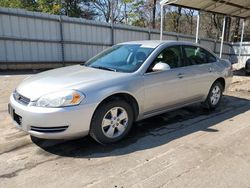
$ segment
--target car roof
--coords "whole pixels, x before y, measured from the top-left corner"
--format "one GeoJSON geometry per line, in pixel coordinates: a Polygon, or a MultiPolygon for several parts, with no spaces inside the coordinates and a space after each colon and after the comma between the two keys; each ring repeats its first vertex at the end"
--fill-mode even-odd
{"type": "Polygon", "coordinates": [[[198,46],[200,45],[192,42],[184,41],[167,40],[142,40],[140,41],[132,41],[121,43],[119,44],[139,44],[146,47],[156,48],[158,46],[163,44],[176,45],[189,45],[198,46]]]}

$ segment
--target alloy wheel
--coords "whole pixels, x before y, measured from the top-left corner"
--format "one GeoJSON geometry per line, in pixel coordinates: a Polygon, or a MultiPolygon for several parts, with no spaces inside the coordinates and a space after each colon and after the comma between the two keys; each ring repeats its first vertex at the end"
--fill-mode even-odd
{"type": "Polygon", "coordinates": [[[217,85],[216,84],[212,90],[210,98],[210,100],[212,104],[212,105],[216,105],[219,101],[221,96],[221,91],[219,86],[217,85]]]}
{"type": "Polygon", "coordinates": [[[128,121],[128,114],[126,110],[124,108],[120,107],[114,107],[108,111],[104,116],[102,122],[102,130],[105,136],[109,138],[115,138],[123,134],[127,127],[128,121]]]}

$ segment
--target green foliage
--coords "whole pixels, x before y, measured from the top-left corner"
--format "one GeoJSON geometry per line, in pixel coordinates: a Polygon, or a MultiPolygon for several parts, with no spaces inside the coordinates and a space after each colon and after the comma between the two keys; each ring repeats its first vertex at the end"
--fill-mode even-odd
{"type": "Polygon", "coordinates": [[[56,14],[60,14],[69,16],[74,17],[81,17],[89,19],[92,19],[98,14],[93,10],[88,7],[90,0],[63,0],[65,1],[59,0],[0,0],[0,7],[15,8],[20,8],[32,11],[47,12],[45,13],[56,14]]]}
{"type": "Polygon", "coordinates": [[[37,2],[34,0],[0,0],[0,5],[1,7],[16,8],[21,8],[26,9],[32,11],[38,10],[37,9],[37,2]]]}
{"type": "Polygon", "coordinates": [[[62,5],[60,0],[37,0],[38,8],[39,11],[53,14],[59,14],[61,13],[62,5]]]}
{"type": "Polygon", "coordinates": [[[128,13],[130,20],[130,24],[136,26],[145,27],[145,18],[143,17],[144,11],[145,11],[143,7],[144,3],[144,1],[143,0],[139,0],[137,1],[133,1],[129,2],[131,3],[131,8],[130,6],[131,11],[128,13]]]}

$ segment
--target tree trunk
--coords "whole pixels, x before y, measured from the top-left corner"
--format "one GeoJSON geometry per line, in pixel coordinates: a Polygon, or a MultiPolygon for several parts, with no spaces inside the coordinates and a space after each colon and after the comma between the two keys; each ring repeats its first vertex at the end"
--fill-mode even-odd
{"type": "Polygon", "coordinates": [[[180,27],[179,29],[180,22],[181,12],[182,8],[180,7],[178,7],[178,15],[176,21],[176,31],[177,33],[180,32],[180,27]]]}
{"type": "Polygon", "coordinates": [[[225,33],[224,38],[225,36],[225,41],[229,41],[230,37],[230,33],[231,23],[231,17],[226,17],[225,29],[225,33]]]}
{"type": "Polygon", "coordinates": [[[156,0],[153,0],[153,10],[152,8],[153,14],[152,23],[152,27],[155,28],[156,23],[155,25],[156,13],[156,0]]]}
{"type": "Polygon", "coordinates": [[[240,22],[240,18],[237,18],[236,21],[235,30],[233,36],[233,40],[234,42],[238,42],[239,36],[239,32],[240,22]]]}

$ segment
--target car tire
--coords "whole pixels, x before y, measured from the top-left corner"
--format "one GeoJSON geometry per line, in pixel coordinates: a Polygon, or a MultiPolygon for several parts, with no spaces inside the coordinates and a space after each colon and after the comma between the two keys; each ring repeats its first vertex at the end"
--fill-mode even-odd
{"type": "Polygon", "coordinates": [[[106,102],[101,103],[99,107],[96,110],[93,116],[90,128],[90,133],[89,131],[90,136],[98,142],[102,144],[105,144],[117,142],[122,139],[127,135],[131,128],[134,120],[133,110],[131,106],[126,102],[122,100],[116,99],[118,100],[113,100],[106,102]]]}
{"type": "Polygon", "coordinates": [[[221,83],[217,81],[215,82],[214,82],[209,91],[209,93],[207,97],[205,102],[204,103],[204,107],[209,110],[214,110],[220,103],[222,96],[223,91],[223,87],[221,83]]]}

